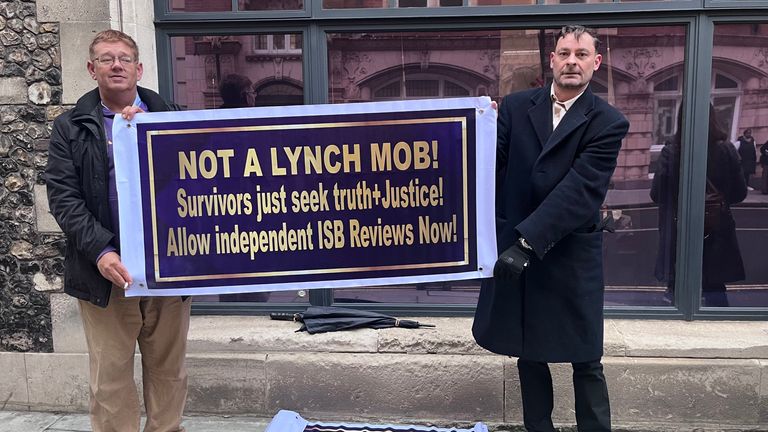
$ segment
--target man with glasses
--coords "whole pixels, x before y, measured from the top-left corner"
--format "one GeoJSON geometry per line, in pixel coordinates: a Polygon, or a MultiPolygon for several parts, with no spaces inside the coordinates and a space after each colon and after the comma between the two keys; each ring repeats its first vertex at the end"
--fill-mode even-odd
{"type": "Polygon", "coordinates": [[[93,432],[139,431],[140,422],[139,399],[133,376],[135,347],[137,340],[142,355],[143,391],[147,419],[145,432],[182,432],[181,421],[187,393],[187,374],[184,362],[191,300],[178,297],[125,297],[125,290],[130,289],[132,279],[120,258],[118,210],[112,144],[112,126],[115,115],[131,120],[136,113],[147,111],[166,111],[175,109],[154,92],[136,85],[144,73],[136,43],[129,35],[115,30],[106,30],[97,34],[90,45],[87,70],[98,87],[82,96],[73,109],[55,119],[50,141],[46,178],[50,209],[67,238],[64,291],[78,299],[89,353],[90,373],[90,410],[93,432]]]}
{"type": "Polygon", "coordinates": [[[478,344],[493,352],[517,357],[525,428],[530,432],[555,432],[551,417],[553,409],[553,385],[548,363],[572,363],[576,419],[579,431],[611,431],[609,399],[601,361],[603,350],[603,310],[602,231],[605,227],[600,218],[600,210],[629,124],[622,114],[590,91],[589,82],[601,64],[596,31],[580,26],[564,26],[555,37],[555,50],[549,56],[554,81],[551,86],[506,95],[500,106],[497,134],[497,193],[496,202],[498,245],[502,252],[494,269],[494,279],[483,281],[472,331],[478,344]]]}

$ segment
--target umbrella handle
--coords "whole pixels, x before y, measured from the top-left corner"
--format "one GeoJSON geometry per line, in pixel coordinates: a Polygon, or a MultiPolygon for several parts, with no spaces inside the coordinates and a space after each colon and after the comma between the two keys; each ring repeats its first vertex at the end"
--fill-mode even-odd
{"type": "Polygon", "coordinates": [[[269,314],[270,318],[270,319],[274,320],[287,321],[300,321],[298,314],[282,312],[274,312],[269,314]]]}

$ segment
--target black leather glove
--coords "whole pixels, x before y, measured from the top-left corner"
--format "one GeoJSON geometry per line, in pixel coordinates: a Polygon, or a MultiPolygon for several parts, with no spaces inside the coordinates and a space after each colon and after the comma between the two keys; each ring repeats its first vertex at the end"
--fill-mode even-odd
{"type": "Polygon", "coordinates": [[[524,247],[520,241],[519,241],[502,253],[495,264],[493,273],[495,278],[512,281],[519,279],[524,270],[526,269],[530,261],[530,255],[533,251],[524,247]]]}

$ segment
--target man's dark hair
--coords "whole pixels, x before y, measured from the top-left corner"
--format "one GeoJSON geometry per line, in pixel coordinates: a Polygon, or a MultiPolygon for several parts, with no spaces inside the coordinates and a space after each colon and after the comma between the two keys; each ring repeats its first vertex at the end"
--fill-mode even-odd
{"type": "Polygon", "coordinates": [[[597,52],[600,45],[600,40],[599,40],[597,31],[595,29],[586,27],[581,25],[567,25],[562,27],[555,37],[555,46],[559,40],[571,33],[577,41],[585,33],[589,35],[594,39],[595,51],[597,52]]]}
{"type": "Polygon", "coordinates": [[[246,93],[251,90],[250,88],[252,84],[251,80],[245,76],[237,74],[228,74],[222,81],[220,87],[220,94],[225,106],[229,108],[238,107],[246,107],[247,105],[246,93]]]}

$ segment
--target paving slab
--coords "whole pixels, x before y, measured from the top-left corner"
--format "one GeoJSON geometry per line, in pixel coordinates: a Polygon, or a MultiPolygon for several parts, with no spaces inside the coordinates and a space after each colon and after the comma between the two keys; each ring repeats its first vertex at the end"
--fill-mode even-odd
{"type": "Polygon", "coordinates": [[[90,420],[88,414],[66,414],[68,415],[63,415],[45,431],[48,432],[91,432],[90,420]]]}
{"type": "Polygon", "coordinates": [[[27,374],[24,362],[24,354],[20,353],[0,352],[0,371],[4,372],[0,374],[0,406],[5,407],[23,405],[29,403],[29,397],[26,379],[27,374]]]}
{"type": "Polygon", "coordinates": [[[252,417],[189,417],[184,420],[183,424],[187,432],[263,432],[269,423],[268,419],[252,417]]]}
{"type": "Polygon", "coordinates": [[[0,432],[33,432],[44,431],[58,420],[62,415],[51,413],[7,411],[0,411],[0,432]]]}

